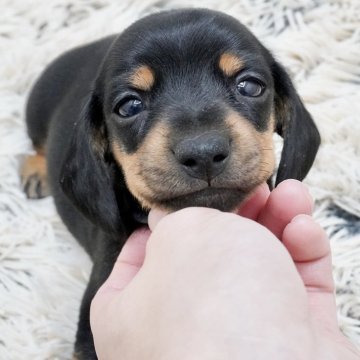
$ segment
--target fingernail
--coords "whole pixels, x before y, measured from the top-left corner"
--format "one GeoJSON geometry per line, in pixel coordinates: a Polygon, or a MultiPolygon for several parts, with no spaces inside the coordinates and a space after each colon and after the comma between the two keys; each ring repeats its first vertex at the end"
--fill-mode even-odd
{"type": "Polygon", "coordinates": [[[313,219],[311,215],[303,214],[298,214],[300,215],[296,215],[291,221],[291,223],[296,223],[298,225],[305,225],[310,221],[308,220],[313,221],[313,219]]]}

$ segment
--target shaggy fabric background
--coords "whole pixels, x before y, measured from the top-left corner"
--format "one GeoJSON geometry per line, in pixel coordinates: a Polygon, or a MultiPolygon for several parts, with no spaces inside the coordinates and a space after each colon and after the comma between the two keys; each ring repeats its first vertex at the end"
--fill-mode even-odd
{"type": "Polygon", "coordinates": [[[79,304],[91,265],[87,256],[65,229],[57,215],[51,198],[32,202],[25,198],[19,183],[19,168],[25,155],[33,152],[24,128],[24,105],[31,86],[44,67],[59,54],[72,47],[123,29],[142,16],[163,9],[188,6],[207,7],[223,11],[240,19],[260,38],[289,69],[300,93],[322,132],[323,143],[314,167],[306,181],[316,200],[315,215],[330,235],[333,252],[334,274],[336,280],[339,323],[345,334],[360,345],[360,130],[360,2],[356,0],[288,0],[213,0],[169,1],[53,0],[1,0],[0,5],[0,230],[0,359],[67,359],[71,357],[79,304]]]}

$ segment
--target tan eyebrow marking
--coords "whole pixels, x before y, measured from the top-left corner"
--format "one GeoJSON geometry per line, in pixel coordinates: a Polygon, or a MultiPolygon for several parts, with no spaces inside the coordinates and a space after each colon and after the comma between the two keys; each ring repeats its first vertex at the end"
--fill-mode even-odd
{"type": "Polygon", "coordinates": [[[155,79],[154,73],[150,67],[146,65],[141,65],[141,66],[137,68],[130,78],[131,85],[140,90],[147,91],[149,91],[152,87],[154,85],[155,79]]]}
{"type": "Polygon", "coordinates": [[[228,75],[229,77],[234,75],[245,66],[242,60],[237,56],[233,54],[229,53],[225,53],[221,55],[219,62],[219,67],[227,77],[228,75]]]}

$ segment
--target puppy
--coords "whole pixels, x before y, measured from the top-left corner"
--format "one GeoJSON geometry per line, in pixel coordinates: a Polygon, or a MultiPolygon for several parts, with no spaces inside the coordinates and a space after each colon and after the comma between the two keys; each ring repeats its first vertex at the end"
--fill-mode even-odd
{"type": "Polygon", "coordinates": [[[89,283],[82,301],[74,354],[80,359],[96,359],[89,321],[89,309],[92,298],[109,273],[122,246],[131,232],[146,220],[148,210],[153,207],[174,211],[189,206],[213,207],[225,211],[233,210],[260,184],[271,179],[274,173],[275,163],[272,138],[275,131],[285,139],[275,184],[287,178],[303,179],[312,165],[320,140],[315,124],[299,98],[289,77],[283,68],[250,32],[234,18],[217,12],[201,9],[185,9],[155,14],[138,21],[121,33],[69,51],[50,64],[32,89],[27,108],[27,127],[37,154],[26,159],[22,174],[25,191],[31,199],[48,195],[48,183],[59,213],[67,227],[90,255],[94,263],[89,283]]]}

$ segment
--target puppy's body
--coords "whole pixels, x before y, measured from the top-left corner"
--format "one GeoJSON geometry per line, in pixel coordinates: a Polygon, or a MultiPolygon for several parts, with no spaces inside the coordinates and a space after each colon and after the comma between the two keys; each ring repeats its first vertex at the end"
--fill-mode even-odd
{"type": "Polygon", "coordinates": [[[61,166],[64,162],[73,136],[74,128],[85,105],[86,99],[93,89],[93,84],[97,75],[97,70],[115,37],[113,36],[73,50],[64,54],[53,62],[44,72],[33,88],[28,103],[26,117],[29,135],[33,142],[36,149],[45,149],[48,167],[48,179],[51,189],[51,193],[54,198],[59,213],[69,229],[91,255],[92,251],[91,247],[93,234],[102,229],[88,220],[77,210],[72,202],[65,196],[60,186],[61,166]]]}
{"type": "Polygon", "coordinates": [[[34,87],[30,96],[27,109],[27,122],[29,134],[36,149],[46,149],[46,155],[48,167],[48,179],[58,212],[70,231],[90,255],[94,263],[93,273],[82,303],[78,328],[76,352],[81,359],[95,359],[95,356],[89,324],[89,316],[90,302],[98,288],[104,281],[109,273],[122,246],[127,238],[124,232],[116,234],[107,232],[86,218],[65,195],[60,186],[61,170],[61,164],[63,164],[73,136],[74,127],[85,104],[87,96],[91,93],[94,81],[103,58],[115,37],[108,38],[76,49],[64,54],[48,67],[34,87]]]}
{"type": "MultiPolygon", "coordinates": [[[[284,148],[276,182],[291,177],[302,179],[310,168],[319,144],[319,136],[311,118],[303,106],[286,73],[270,54],[244,27],[231,17],[207,10],[182,10],[149,16],[133,25],[120,36],[112,36],[66,53],[49,66],[34,87],[27,108],[27,122],[29,133],[41,163],[45,153],[48,166],[48,180],[59,213],[68,228],[89,253],[94,263],[90,281],[81,306],[79,324],[75,348],[78,358],[96,359],[89,323],[90,302],[98,288],[108,275],[127,236],[146,216],[146,210],[154,206],[174,210],[188,206],[209,206],[225,210],[233,209],[259,184],[270,179],[275,167],[272,146],[272,134],[275,130],[284,137],[284,148]]],[[[24,173],[27,195],[34,197],[43,195],[45,178],[37,175],[35,170],[24,173]]]]}

